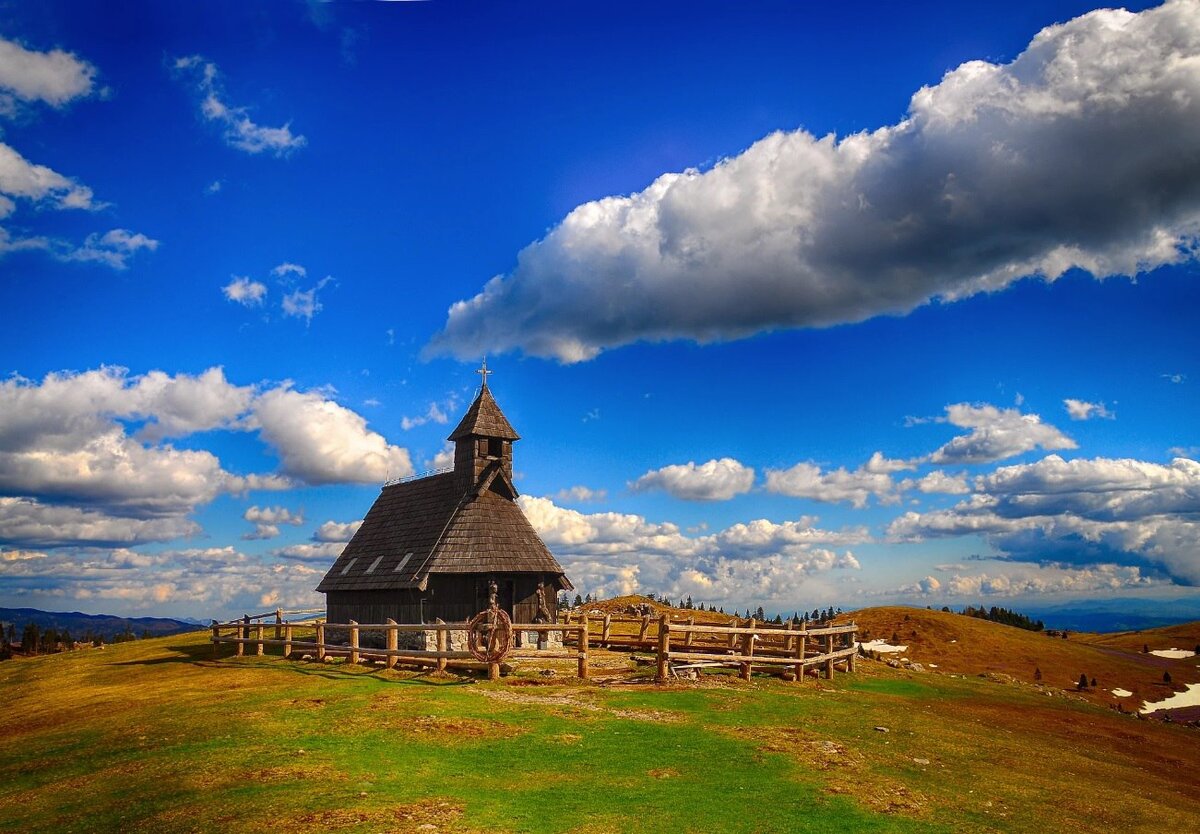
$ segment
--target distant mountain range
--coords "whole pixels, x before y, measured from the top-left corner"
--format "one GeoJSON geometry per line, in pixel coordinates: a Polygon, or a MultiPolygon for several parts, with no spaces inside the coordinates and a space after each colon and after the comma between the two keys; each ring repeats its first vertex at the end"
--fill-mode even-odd
{"type": "Polygon", "coordinates": [[[1105,633],[1140,630],[1200,620],[1200,597],[1185,597],[1171,600],[1163,600],[1132,598],[1096,600],[1079,600],[1051,606],[1033,607],[1020,606],[1021,613],[1044,621],[1046,628],[1105,633]]]}
{"type": "Polygon", "coordinates": [[[23,628],[32,621],[39,629],[52,628],[60,632],[66,629],[74,639],[80,639],[89,630],[96,636],[110,639],[129,630],[140,638],[144,633],[156,637],[197,630],[202,624],[169,618],[147,617],[128,618],[109,615],[92,615],[79,612],[52,612],[29,608],[0,608],[0,622],[6,630],[10,623],[15,626],[16,640],[20,641],[23,628]]]}

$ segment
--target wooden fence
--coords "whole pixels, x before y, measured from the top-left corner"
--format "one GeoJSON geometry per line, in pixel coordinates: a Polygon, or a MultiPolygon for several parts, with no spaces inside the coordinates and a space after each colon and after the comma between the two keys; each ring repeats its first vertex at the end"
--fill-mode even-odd
{"type": "MultiPolygon", "coordinates": [[[[362,624],[352,621],[346,624],[331,624],[321,621],[296,623],[280,619],[273,624],[275,637],[267,637],[266,630],[270,624],[262,621],[268,614],[225,623],[213,622],[211,626],[214,657],[218,656],[220,644],[233,644],[238,657],[244,656],[249,645],[257,656],[264,656],[266,647],[281,646],[284,658],[297,654],[311,653],[322,663],[326,657],[345,656],[352,665],[364,661],[382,660],[389,669],[397,664],[431,666],[443,672],[448,666],[471,668],[487,668],[489,679],[499,679],[500,663],[481,663],[469,651],[454,651],[449,648],[449,632],[466,630],[466,623],[399,624],[390,619],[385,624],[362,624]],[[398,634],[403,633],[435,633],[435,650],[399,648],[398,634]],[[386,649],[362,646],[360,638],[365,631],[385,633],[386,649]],[[326,632],[330,628],[348,632],[348,643],[326,641],[326,632]],[[303,639],[311,630],[313,639],[303,639]]],[[[512,632],[547,634],[551,632],[562,632],[565,644],[567,634],[574,634],[574,647],[561,650],[510,648],[505,658],[577,659],[579,678],[588,679],[589,642],[585,624],[544,624],[512,624],[512,632]]]]}
{"type": "MultiPolygon", "coordinates": [[[[660,684],[684,670],[711,667],[737,667],[743,679],[749,680],[755,666],[801,681],[809,668],[831,679],[838,663],[849,673],[855,670],[857,624],[797,628],[790,623],[783,626],[735,619],[727,626],[696,624],[693,619],[612,616],[590,619],[585,613],[578,621],[547,624],[512,624],[512,633],[562,634],[563,649],[510,648],[505,658],[576,659],[579,678],[588,679],[591,648],[646,649],[655,653],[656,679],[660,684]]],[[[275,612],[211,625],[215,657],[221,644],[233,644],[239,658],[252,646],[256,655],[264,655],[266,647],[281,645],[284,657],[311,652],[319,662],[334,656],[346,657],[351,663],[381,659],[388,669],[399,663],[410,665],[487,669],[490,680],[499,678],[499,663],[481,663],[468,652],[449,650],[450,631],[465,631],[466,623],[399,624],[389,619],[385,624],[330,624],[323,621],[295,622],[284,620],[282,614],[307,612],[275,612]],[[403,633],[434,633],[435,650],[398,648],[398,634],[403,633]],[[363,632],[384,632],[386,649],[361,646],[363,632]],[[327,641],[326,630],[331,628],[348,633],[348,643],[327,641]],[[274,628],[273,637],[267,635],[268,627],[274,628]],[[273,616],[275,623],[263,622],[273,616]]]]}
{"type": "MultiPolygon", "coordinates": [[[[775,624],[732,618],[729,625],[696,624],[694,617],[607,615],[590,620],[585,613],[581,621],[588,624],[591,643],[597,647],[653,651],[656,656],[657,678],[660,682],[679,671],[710,666],[738,666],[743,678],[749,679],[754,664],[792,675],[800,681],[807,667],[824,673],[831,678],[835,663],[841,663],[848,672],[854,672],[857,624],[797,628],[793,623],[775,624]]],[[[570,622],[573,616],[567,613],[565,621],[570,622]]]]}

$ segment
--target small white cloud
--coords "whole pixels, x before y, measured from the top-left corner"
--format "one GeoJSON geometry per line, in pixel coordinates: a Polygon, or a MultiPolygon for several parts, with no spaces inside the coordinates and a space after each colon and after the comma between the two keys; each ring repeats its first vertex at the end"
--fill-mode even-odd
{"type": "Polygon", "coordinates": [[[431,422],[443,425],[448,423],[449,417],[448,412],[454,411],[457,407],[458,399],[452,396],[443,403],[431,402],[425,414],[415,417],[403,416],[401,422],[402,430],[408,431],[431,422]]]}
{"type": "Polygon", "coordinates": [[[768,492],[832,503],[846,502],[859,509],[866,507],[869,498],[873,496],[882,504],[893,504],[899,500],[895,484],[889,472],[912,467],[899,461],[888,461],[878,452],[859,469],[851,471],[840,467],[834,470],[823,471],[819,465],[809,462],[802,462],[784,470],[766,470],[766,488],[768,492]]]}
{"type": "Polygon", "coordinates": [[[278,265],[271,270],[271,274],[282,282],[289,284],[295,281],[294,276],[298,278],[303,278],[307,276],[307,272],[306,268],[300,265],[289,262],[285,262],[278,265]]]}
{"type": "Polygon", "coordinates": [[[1076,442],[1055,427],[1045,423],[1035,414],[1023,414],[1016,409],[1002,409],[986,404],[960,403],[946,406],[946,418],[934,418],[939,422],[947,422],[957,427],[971,429],[968,434],[956,437],[925,458],[926,462],[940,465],[971,464],[997,461],[1039,448],[1047,450],[1072,449],[1077,448],[1076,442]]]}
{"type": "Polygon", "coordinates": [[[223,182],[220,180],[215,180],[208,185],[205,189],[205,194],[212,195],[219,193],[223,187],[223,182]]]}
{"type": "Polygon", "coordinates": [[[1187,378],[1186,374],[1175,373],[1169,374],[1164,373],[1160,375],[1163,378],[1174,384],[1182,384],[1187,378]]]}
{"type": "Polygon", "coordinates": [[[4,110],[4,98],[11,97],[27,102],[42,102],[59,109],[74,100],[92,95],[95,83],[96,67],[72,53],[59,49],[43,52],[31,50],[16,42],[0,38],[0,102],[0,113],[4,110]]]}
{"type": "Polygon", "coordinates": [[[362,519],[342,524],[331,520],[321,524],[313,535],[313,541],[329,543],[333,542],[342,543],[349,542],[362,524],[362,519]]]}
{"type": "Polygon", "coordinates": [[[222,292],[228,300],[248,307],[261,305],[268,290],[265,284],[253,280],[248,277],[234,275],[230,283],[222,288],[222,292]]]}
{"type": "Polygon", "coordinates": [[[688,500],[712,501],[726,500],[749,491],[754,483],[755,470],[732,458],[713,459],[699,466],[693,462],[681,465],[671,465],[647,472],[629,485],[631,491],[638,492],[660,489],[677,498],[688,500]]]}
{"type": "Polygon", "coordinates": [[[595,490],[582,485],[577,485],[569,488],[562,489],[557,492],[555,497],[560,501],[572,503],[580,503],[602,501],[607,497],[607,491],[603,489],[595,490]]]}
{"type": "Polygon", "coordinates": [[[176,73],[188,75],[196,81],[197,90],[201,95],[200,113],[205,120],[219,124],[224,128],[223,139],[227,145],[250,154],[270,153],[277,157],[285,157],[307,145],[305,136],[292,133],[289,123],[279,127],[267,127],[257,124],[248,117],[249,108],[229,105],[224,99],[225,93],[220,82],[220,74],[215,64],[196,55],[176,59],[173,66],[176,73]]]}
{"type": "Polygon", "coordinates": [[[281,304],[281,308],[285,316],[305,319],[306,326],[311,325],[312,318],[324,308],[316,293],[333,280],[331,276],[327,276],[310,289],[306,290],[297,289],[284,295],[281,304]]]}
{"type": "Polygon", "coordinates": [[[114,229],[101,235],[96,233],[89,235],[82,246],[77,248],[70,247],[62,248],[56,254],[62,261],[97,262],[119,270],[127,268],[129,259],[141,250],[154,251],[158,248],[160,242],[140,233],[134,233],[124,229],[114,229]]]}
{"type": "Polygon", "coordinates": [[[1077,421],[1087,420],[1092,418],[1115,419],[1116,415],[1107,408],[1105,403],[1101,402],[1097,403],[1068,398],[1063,401],[1070,418],[1077,421]]]}

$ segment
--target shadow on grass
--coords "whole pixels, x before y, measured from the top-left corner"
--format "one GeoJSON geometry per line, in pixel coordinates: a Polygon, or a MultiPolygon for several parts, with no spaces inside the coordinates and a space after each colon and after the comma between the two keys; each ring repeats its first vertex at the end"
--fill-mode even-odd
{"type": "Polygon", "coordinates": [[[354,680],[364,678],[386,684],[430,686],[454,686],[473,685],[477,680],[439,673],[430,670],[415,673],[408,677],[381,676],[373,673],[386,671],[380,668],[370,669],[349,667],[343,664],[328,665],[306,661],[286,660],[278,656],[264,656],[273,662],[262,664],[257,656],[251,656],[240,659],[234,656],[213,658],[211,646],[189,644],[164,647],[176,655],[138,660],[119,661],[113,664],[119,666],[152,666],[185,664],[216,668],[248,668],[247,662],[253,662],[253,668],[281,672],[320,677],[331,680],[354,680]]]}

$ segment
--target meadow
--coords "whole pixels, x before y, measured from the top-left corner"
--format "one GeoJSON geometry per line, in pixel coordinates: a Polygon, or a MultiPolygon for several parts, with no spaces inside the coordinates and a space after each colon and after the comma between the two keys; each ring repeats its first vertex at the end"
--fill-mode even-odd
{"type": "MultiPolygon", "coordinates": [[[[726,674],[706,674],[698,681],[656,686],[622,654],[598,652],[593,683],[525,664],[497,683],[473,677],[257,657],[214,659],[207,632],[201,632],[0,664],[0,831],[293,832],[977,831],[1198,830],[1200,738],[1195,728],[1129,717],[1078,694],[1002,676],[980,677],[956,671],[916,672],[863,661],[856,674],[798,684],[758,675],[748,684],[726,674]]],[[[1027,641],[1024,632],[990,623],[974,622],[999,640],[1027,641]]]]}

